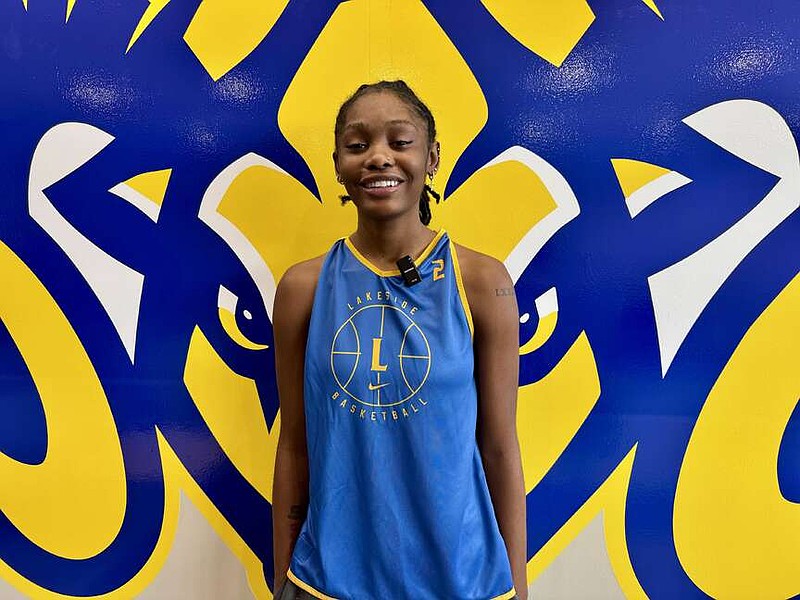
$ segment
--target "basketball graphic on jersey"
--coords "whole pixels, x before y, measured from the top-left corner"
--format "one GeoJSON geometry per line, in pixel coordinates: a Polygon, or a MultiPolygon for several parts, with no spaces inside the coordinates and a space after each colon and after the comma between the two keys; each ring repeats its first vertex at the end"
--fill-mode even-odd
{"type": "Polygon", "coordinates": [[[373,407],[388,407],[400,405],[409,400],[420,391],[429,375],[432,357],[428,340],[413,318],[400,308],[389,304],[376,304],[359,308],[339,327],[334,337],[331,349],[331,369],[336,382],[344,392],[359,403],[373,407]]]}

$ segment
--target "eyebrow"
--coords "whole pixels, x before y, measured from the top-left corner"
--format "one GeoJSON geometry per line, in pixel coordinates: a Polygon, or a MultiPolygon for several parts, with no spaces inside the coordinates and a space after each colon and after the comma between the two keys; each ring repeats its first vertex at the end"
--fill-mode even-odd
{"type": "MultiPolygon", "coordinates": [[[[410,125],[416,129],[420,129],[414,122],[406,119],[395,119],[388,122],[391,125],[410,125]]],[[[344,128],[345,131],[351,129],[366,129],[366,124],[360,121],[356,122],[347,124],[344,128]]]]}
{"type": "Polygon", "coordinates": [[[418,129],[418,128],[417,124],[412,121],[405,119],[396,119],[388,122],[391,123],[389,124],[395,125],[399,124],[410,125],[416,129],[418,129]]]}

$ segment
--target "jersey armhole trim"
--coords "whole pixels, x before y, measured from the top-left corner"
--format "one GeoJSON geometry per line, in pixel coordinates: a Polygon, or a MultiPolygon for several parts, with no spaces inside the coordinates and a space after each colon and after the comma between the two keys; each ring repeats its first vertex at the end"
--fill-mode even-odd
{"type": "Polygon", "coordinates": [[[450,254],[451,254],[458,292],[465,315],[471,336],[474,337],[474,327],[471,310],[468,301],[466,291],[464,286],[460,267],[454,242],[450,241],[450,254]]]}
{"type": "Polygon", "coordinates": [[[324,594],[308,584],[299,579],[290,569],[287,572],[287,577],[294,583],[299,587],[308,593],[317,598],[324,600],[338,600],[330,596],[324,594]]]}
{"type": "Polygon", "coordinates": [[[509,600],[515,597],[516,595],[516,591],[514,587],[512,587],[512,589],[508,592],[499,596],[497,596],[491,599],[492,600],[509,600]]]}

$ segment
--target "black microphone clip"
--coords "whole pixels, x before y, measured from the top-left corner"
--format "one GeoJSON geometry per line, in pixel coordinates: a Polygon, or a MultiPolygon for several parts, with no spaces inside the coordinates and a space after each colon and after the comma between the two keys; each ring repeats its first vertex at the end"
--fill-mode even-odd
{"type": "Polygon", "coordinates": [[[411,257],[407,255],[396,262],[398,267],[406,285],[409,286],[415,285],[421,281],[421,277],[413,260],[411,257]]]}

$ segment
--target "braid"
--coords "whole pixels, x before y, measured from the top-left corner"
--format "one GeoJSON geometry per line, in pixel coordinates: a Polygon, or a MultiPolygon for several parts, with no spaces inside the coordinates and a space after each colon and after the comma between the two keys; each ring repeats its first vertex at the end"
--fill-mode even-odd
{"type": "MultiPolygon", "coordinates": [[[[358,99],[367,94],[381,92],[390,92],[394,94],[416,112],[426,124],[428,144],[433,145],[436,139],[436,129],[435,120],[430,110],[407,84],[402,80],[387,81],[383,80],[374,83],[363,84],[341,105],[336,117],[334,130],[335,140],[338,140],[344,129],[346,115],[349,109],[358,99]]],[[[431,220],[430,199],[429,195],[433,196],[437,204],[442,197],[427,184],[425,184],[420,199],[419,211],[421,223],[428,225],[431,220]]],[[[340,198],[343,205],[349,201],[350,197],[343,194],[340,198]]]]}
{"type": "Polygon", "coordinates": [[[420,198],[419,213],[421,222],[425,225],[429,225],[432,218],[430,207],[430,197],[432,195],[438,205],[441,198],[440,194],[435,191],[430,185],[425,184],[420,198]]]}

